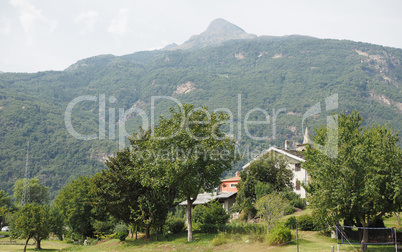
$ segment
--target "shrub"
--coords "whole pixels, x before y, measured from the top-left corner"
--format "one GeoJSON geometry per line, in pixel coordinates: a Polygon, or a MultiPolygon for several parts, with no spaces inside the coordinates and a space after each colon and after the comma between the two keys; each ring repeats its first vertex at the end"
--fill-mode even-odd
{"type": "Polygon", "coordinates": [[[305,202],[304,200],[300,198],[300,195],[290,190],[285,190],[281,192],[281,195],[289,201],[289,205],[295,207],[293,208],[297,208],[304,209],[305,207],[305,202]]]}
{"type": "Polygon", "coordinates": [[[282,225],[277,225],[269,231],[269,233],[266,237],[266,242],[270,245],[277,245],[285,243],[292,240],[291,230],[282,225]]]}
{"type": "Polygon", "coordinates": [[[193,219],[196,225],[193,226],[199,228],[200,232],[207,233],[217,233],[220,226],[226,224],[230,217],[230,215],[226,213],[225,209],[223,209],[221,203],[214,201],[205,206],[203,205],[198,205],[194,208],[193,213],[193,219]]]}
{"type": "Polygon", "coordinates": [[[303,215],[297,218],[297,223],[298,229],[305,231],[314,231],[315,229],[314,220],[312,216],[308,215],[303,215]]]}
{"type": "Polygon", "coordinates": [[[216,224],[210,224],[206,223],[204,224],[200,224],[200,227],[199,225],[200,232],[205,233],[217,233],[218,231],[218,225],[216,224]]]}
{"type": "Polygon", "coordinates": [[[1,233],[0,231],[0,236],[4,237],[8,237],[11,235],[9,233],[11,232],[2,231],[1,233]]]}
{"type": "Polygon", "coordinates": [[[261,234],[265,234],[266,232],[266,227],[262,225],[258,224],[254,224],[242,223],[231,222],[231,223],[224,225],[219,225],[218,227],[220,232],[225,232],[233,234],[235,233],[240,234],[248,234],[252,233],[261,234]]]}
{"type": "Polygon", "coordinates": [[[295,229],[296,227],[296,217],[294,216],[292,216],[288,218],[285,223],[284,222],[285,227],[292,229],[295,229]]]}
{"type": "Polygon", "coordinates": [[[222,206],[222,204],[217,201],[214,201],[209,204],[205,207],[205,211],[203,215],[202,216],[202,223],[207,224],[225,224],[229,221],[230,215],[226,213],[226,211],[222,206]]]}
{"type": "Polygon", "coordinates": [[[123,223],[119,223],[121,224],[117,224],[114,229],[114,232],[117,233],[122,232],[126,232],[127,234],[128,226],[123,223]]]}
{"type": "Polygon", "coordinates": [[[212,241],[212,245],[214,246],[218,246],[224,244],[228,242],[226,233],[219,233],[217,236],[216,235],[212,241]]]}
{"type": "Polygon", "coordinates": [[[203,216],[206,210],[204,209],[207,208],[203,205],[198,205],[194,207],[192,214],[192,218],[193,222],[198,223],[203,223],[203,216]]]}
{"type": "MultiPolygon", "coordinates": [[[[290,201],[290,205],[291,205],[296,208],[303,209],[304,209],[306,205],[304,200],[300,198],[296,198],[298,199],[294,199],[290,201]]],[[[299,197],[301,196],[299,195],[298,195],[299,197]]]]}
{"type": "Polygon", "coordinates": [[[284,215],[289,215],[294,213],[295,211],[295,207],[291,205],[288,205],[284,210],[284,215]]]}
{"type": "Polygon", "coordinates": [[[121,231],[120,232],[116,234],[115,238],[121,240],[119,241],[124,241],[126,238],[128,234],[127,232],[121,231]]]}
{"type": "Polygon", "coordinates": [[[180,233],[184,228],[185,223],[184,222],[183,218],[178,217],[174,216],[171,214],[169,214],[165,222],[165,229],[169,231],[174,234],[180,233]]]}

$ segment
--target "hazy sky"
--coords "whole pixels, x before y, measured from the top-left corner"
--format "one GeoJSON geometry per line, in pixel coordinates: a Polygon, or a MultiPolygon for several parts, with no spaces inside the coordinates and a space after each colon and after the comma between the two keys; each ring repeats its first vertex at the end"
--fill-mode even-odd
{"type": "Polygon", "coordinates": [[[46,0],[0,0],[0,71],[21,72],[32,72],[48,70],[62,70],[81,59],[101,54],[122,55],[144,50],[158,49],[172,43],[182,44],[192,35],[202,33],[213,19],[222,18],[242,28],[247,32],[259,35],[283,35],[298,34],[324,38],[346,39],[402,48],[402,1],[398,0],[344,0],[325,1],[279,0],[248,0],[244,1],[228,0],[156,0],[141,1],[129,0],[70,0],[66,1],[46,0]]]}

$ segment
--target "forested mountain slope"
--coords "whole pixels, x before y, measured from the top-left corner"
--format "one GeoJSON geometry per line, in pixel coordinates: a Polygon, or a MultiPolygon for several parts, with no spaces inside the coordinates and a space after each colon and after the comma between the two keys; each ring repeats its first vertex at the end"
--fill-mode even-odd
{"type": "Polygon", "coordinates": [[[172,98],[184,103],[193,103],[197,106],[207,106],[211,109],[223,108],[233,116],[233,130],[226,126],[226,130],[237,138],[242,153],[249,147],[250,151],[274,145],[282,146],[285,139],[290,140],[293,146],[302,140],[302,128],[303,114],[320,101],[321,113],[309,118],[310,133],[315,126],[326,123],[327,118],[332,112],[359,110],[368,124],[389,124],[401,132],[402,126],[402,50],[352,41],[326,40],[300,36],[262,37],[229,41],[192,50],[163,50],[140,52],[124,56],[102,55],[79,61],[63,71],[53,71],[30,74],[16,73],[0,73],[0,188],[10,193],[15,180],[24,176],[26,144],[30,140],[30,175],[41,179],[45,185],[51,187],[52,197],[68,181],[80,175],[92,174],[103,168],[103,159],[118,150],[118,140],[124,120],[119,114],[119,108],[123,113],[132,108],[146,112],[146,119],[134,113],[127,115],[126,132],[137,130],[139,125],[151,124],[151,104],[154,99],[155,121],[157,115],[166,114],[169,107],[175,105],[172,98]],[[90,140],[75,139],[68,131],[65,123],[66,107],[75,99],[85,95],[93,100],[76,102],[71,114],[72,127],[81,134],[96,134],[98,139],[90,140]],[[338,108],[326,108],[325,98],[338,94],[338,108]],[[239,136],[238,118],[243,122],[269,120],[268,124],[251,125],[242,123],[239,136]],[[99,122],[105,120],[105,135],[99,134],[99,122]],[[255,137],[269,137],[264,140],[253,140],[245,130],[255,137]],[[102,112],[103,96],[105,113],[102,112]],[[108,132],[115,128],[115,135],[108,132]],[[167,96],[162,99],[155,96],[167,96]]]}

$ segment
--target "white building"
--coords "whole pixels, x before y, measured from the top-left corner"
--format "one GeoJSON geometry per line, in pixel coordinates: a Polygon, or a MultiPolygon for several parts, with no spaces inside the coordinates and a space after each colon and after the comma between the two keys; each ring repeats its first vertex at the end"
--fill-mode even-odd
{"type": "Polygon", "coordinates": [[[263,152],[261,155],[243,166],[243,170],[248,168],[251,164],[253,162],[261,157],[267,155],[269,152],[275,156],[286,159],[287,164],[287,168],[293,171],[294,176],[293,178],[294,192],[298,194],[303,198],[306,198],[306,193],[305,189],[301,185],[302,183],[307,184],[308,182],[308,176],[307,172],[302,165],[305,161],[303,153],[306,149],[306,145],[311,144],[309,133],[306,127],[303,143],[297,146],[296,150],[289,150],[289,142],[285,140],[285,148],[271,147],[263,152]]]}

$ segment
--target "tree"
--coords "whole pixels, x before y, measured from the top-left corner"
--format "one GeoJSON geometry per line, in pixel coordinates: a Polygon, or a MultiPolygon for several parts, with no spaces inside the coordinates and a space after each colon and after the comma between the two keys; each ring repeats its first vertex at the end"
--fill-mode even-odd
{"type": "Polygon", "coordinates": [[[241,180],[238,186],[238,193],[236,198],[236,202],[233,209],[240,212],[244,210],[248,214],[248,218],[251,218],[255,209],[255,204],[258,199],[263,196],[275,192],[279,192],[284,190],[293,188],[292,180],[293,178],[293,174],[291,170],[287,168],[287,164],[285,160],[280,158],[276,158],[272,153],[267,153],[266,155],[255,161],[250,165],[247,171],[241,173],[241,180]]]}
{"type": "Polygon", "coordinates": [[[92,204],[93,200],[92,189],[92,182],[91,178],[87,176],[88,177],[80,177],[64,187],[56,197],[54,201],[54,207],[58,209],[66,224],[74,232],[81,235],[84,241],[87,236],[92,236],[93,232],[93,226],[92,221],[96,216],[96,212],[92,204]]]}
{"type": "MultiPolygon", "coordinates": [[[[35,178],[31,178],[30,180],[29,178],[30,191],[29,189],[30,195],[30,202],[28,203],[36,203],[40,205],[47,204],[49,203],[49,187],[44,186],[40,184],[39,179],[35,178]]],[[[19,179],[15,182],[14,187],[14,198],[18,205],[19,204],[20,204],[22,197],[24,183],[24,179],[19,179]]]]}
{"type": "MultiPolygon", "coordinates": [[[[312,180],[306,188],[311,195],[309,201],[312,207],[330,222],[336,222],[347,219],[353,219],[359,226],[370,227],[386,214],[399,211],[402,198],[402,160],[401,149],[397,146],[398,136],[386,126],[362,127],[363,119],[358,112],[354,111],[348,115],[341,113],[338,122],[338,156],[332,157],[327,153],[325,148],[317,149],[313,146],[307,148],[305,155],[306,160],[304,166],[312,180]]],[[[316,136],[314,142],[324,147],[327,133],[332,131],[328,127],[322,127],[316,130],[316,136]]],[[[364,229],[360,247],[362,251],[367,249],[368,235],[368,230],[364,229]]]]}
{"type": "Polygon", "coordinates": [[[140,156],[148,160],[143,167],[144,172],[143,182],[156,186],[163,185],[177,192],[179,196],[187,201],[186,212],[186,219],[188,227],[188,241],[192,241],[192,223],[191,214],[192,204],[196,199],[202,187],[205,191],[209,191],[220,185],[220,177],[223,172],[231,169],[233,163],[236,159],[234,151],[234,140],[226,136],[221,132],[220,127],[229,117],[222,113],[211,113],[204,107],[195,109],[194,105],[184,104],[182,108],[170,108],[171,117],[167,119],[162,117],[159,121],[159,125],[155,128],[152,136],[147,143],[146,153],[139,151],[134,154],[140,156]]]}
{"type": "Polygon", "coordinates": [[[12,203],[11,198],[4,190],[0,190],[0,221],[2,225],[4,225],[6,221],[6,219],[5,217],[8,212],[13,210],[13,208],[14,208],[12,203]]]}
{"type": "Polygon", "coordinates": [[[50,232],[54,233],[59,239],[59,240],[63,240],[63,236],[65,233],[64,220],[62,215],[61,214],[59,209],[54,205],[52,205],[49,209],[49,221],[47,224],[49,227],[50,232]]]}
{"type": "MultiPolygon", "coordinates": [[[[158,237],[158,229],[162,227],[169,210],[173,205],[176,194],[173,190],[162,185],[145,185],[142,183],[143,171],[141,168],[147,160],[131,155],[131,149],[127,148],[117,152],[116,157],[110,157],[106,163],[107,169],[95,175],[93,179],[94,183],[95,202],[98,208],[103,209],[118,220],[121,220],[129,226],[134,224],[137,231],[138,225],[144,225],[146,230],[146,238],[150,239],[150,228],[154,225],[158,237]]],[[[138,151],[145,151],[145,145],[149,139],[150,135],[150,131],[141,131],[139,135],[134,134],[130,140],[132,143],[132,148],[138,151]],[[138,139],[141,138],[141,141],[133,141],[132,138],[138,139]]]]}
{"type": "Polygon", "coordinates": [[[130,159],[130,150],[127,148],[117,152],[115,157],[109,157],[105,163],[108,168],[94,175],[93,180],[94,186],[93,190],[95,198],[94,203],[98,208],[102,209],[119,221],[122,221],[129,226],[133,223],[138,226],[138,209],[137,199],[145,191],[141,184],[140,179],[132,170],[132,163],[130,159]]]}
{"type": "Polygon", "coordinates": [[[26,251],[26,247],[29,241],[32,237],[36,242],[36,249],[41,249],[41,241],[47,238],[49,234],[49,224],[48,226],[49,218],[48,206],[43,206],[31,204],[27,204],[17,212],[13,215],[11,225],[12,237],[17,238],[23,238],[27,240],[24,247],[24,251],[26,251]]]}
{"type": "Polygon", "coordinates": [[[266,223],[267,227],[267,234],[269,231],[269,229],[276,225],[279,220],[284,214],[284,209],[288,206],[289,202],[276,192],[272,193],[264,196],[258,199],[256,203],[255,202],[255,207],[257,211],[257,215],[261,218],[262,221],[266,223]]]}

